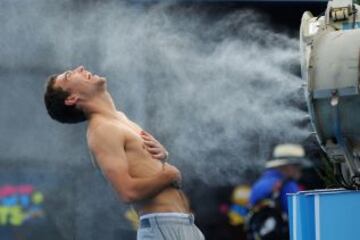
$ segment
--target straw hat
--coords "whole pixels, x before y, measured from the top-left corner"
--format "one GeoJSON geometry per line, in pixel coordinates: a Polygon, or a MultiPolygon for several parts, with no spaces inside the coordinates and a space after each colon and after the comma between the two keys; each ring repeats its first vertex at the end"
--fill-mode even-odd
{"type": "Polygon", "coordinates": [[[265,167],[268,168],[274,168],[287,165],[303,165],[304,163],[305,152],[303,147],[301,145],[297,144],[280,144],[275,147],[273,153],[273,159],[270,160],[266,162],[265,167]]]}

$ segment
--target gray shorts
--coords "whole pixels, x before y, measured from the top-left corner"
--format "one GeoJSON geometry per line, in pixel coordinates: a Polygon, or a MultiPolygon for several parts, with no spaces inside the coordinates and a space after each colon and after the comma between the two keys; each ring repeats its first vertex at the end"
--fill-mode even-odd
{"type": "Polygon", "coordinates": [[[156,213],[152,214],[147,214],[140,217],[140,226],[137,233],[137,240],[205,240],[204,236],[194,223],[194,217],[192,214],[174,213],[156,213]]]}

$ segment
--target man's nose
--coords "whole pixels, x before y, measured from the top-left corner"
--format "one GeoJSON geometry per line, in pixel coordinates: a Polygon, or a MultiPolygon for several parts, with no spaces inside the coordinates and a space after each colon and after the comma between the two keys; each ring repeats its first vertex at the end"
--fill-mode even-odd
{"type": "Polygon", "coordinates": [[[82,66],[78,66],[75,70],[79,72],[83,72],[85,70],[84,66],[80,65],[82,66]]]}

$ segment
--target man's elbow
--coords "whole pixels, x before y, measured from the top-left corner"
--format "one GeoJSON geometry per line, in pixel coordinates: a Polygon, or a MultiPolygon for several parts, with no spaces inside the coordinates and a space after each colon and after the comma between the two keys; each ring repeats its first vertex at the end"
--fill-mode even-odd
{"type": "Polygon", "coordinates": [[[140,197],[136,192],[129,190],[128,191],[124,191],[120,193],[120,197],[123,202],[129,204],[134,203],[142,199],[140,197]]]}

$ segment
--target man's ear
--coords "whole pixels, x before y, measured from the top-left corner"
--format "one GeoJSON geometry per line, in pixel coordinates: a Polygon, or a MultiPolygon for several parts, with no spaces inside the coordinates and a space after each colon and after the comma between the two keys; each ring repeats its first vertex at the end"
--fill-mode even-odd
{"type": "Polygon", "coordinates": [[[66,98],[64,103],[66,104],[64,105],[71,106],[72,106],[76,104],[79,98],[79,97],[75,95],[71,95],[66,98]]]}

